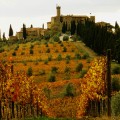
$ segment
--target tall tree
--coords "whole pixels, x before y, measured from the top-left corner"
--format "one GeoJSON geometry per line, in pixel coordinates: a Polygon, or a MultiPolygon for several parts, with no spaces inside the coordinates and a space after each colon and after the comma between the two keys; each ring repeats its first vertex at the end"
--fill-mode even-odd
{"type": "Polygon", "coordinates": [[[33,25],[31,24],[30,28],[33,28],[33,25]]]}
{"type": "Polygon", "coordinates": [[[66,27],[65,22],[63,22],[62,31],[62,33],[65,33],[66,31],[66,27]]]}
{"type": "Polygon", "coordinates": [[[26,39],[27,37],[26,26],[27,25],[23,24],[23,39],[26,39]]]}
{"type": "Polygon", "coordinates": [[[9,36],[13,36],[13,30],[11,24],[10,25],[9,32],[9,36]]]}
{"type": "Polygon", "coordinates": [[[6,40],[5,33],[4,31],[3,36],[3,41],[5,41],[6,40]]]}

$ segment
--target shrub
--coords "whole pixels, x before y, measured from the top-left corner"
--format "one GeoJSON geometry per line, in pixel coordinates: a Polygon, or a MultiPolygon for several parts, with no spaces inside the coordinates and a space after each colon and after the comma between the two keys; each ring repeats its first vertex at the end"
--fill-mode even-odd
{"type": "Polygon", "coordinates": [[[84,64],[80,63],[76,66],[76,70],[75,68],[76,72],[78,72],[82,71],[83,65],[84,64]]]}
{"type": "Polygon", "coordinates": [[[12,54],[12,56],[16,56],[16,52],[14,51],[12,54]]]}
{"type": "Polygon", "coordinates": [[[46,60],[45,59],[44,64],[48,64],[48,60],[46,60]]]}
{"type": "Polygon", "coordinates": [[[27,75],[30,76],[32,76],[33,72],[32,67],[29,67],[27,71],[27,75]]]}
{"type": "Polygon", "coordinates": [[[120,74],[120,66],[117,66],[117,65],[113,67],[112,70],[112,74],[120,74]]]}
{"type": "Polygon", "coordinates": [[[64,46],[62,42],[61,42],[60,46],[63,47],[64,46]]]}
{"type": "Polygon", "coordinates": [[[70,55],[66,55],[66,60],[70,60],[71,58],[71,56],[70,55]]]}
{"type": "Polygon", "coordinates": [[[50,49],[48,48],[46,51],[46,53],[50,53],[50,49]]]}
{"type": "Polygon", "coordinates": [[[64,70],[64,73],[69,73],[70,71],[70,67],[66,67],[64,70]]]}
{"type": "Polygon", "coordinates": [[[67,48],[65,47],[63,47],[63,51],[61,52],[67,52],[67,48]]]}
{"type": "Polygon", "coordinates": [[[51,82],[55,82],[56,80],[56,78],[54,74],[52,73],[50,73],[48,77],[48,81],[51,82]]]}
{"type": "Polygon", "coordinates": [[[118,93],[114,96],[112,98],[111,102],[112,114],[116,116],[120,115],[120,92],[118,93]]]}
{"type": "Polygon", "coordinates": [[[57,57],[57,60],[60,61],[62,60],[62,55],[60,53],[57,57]]]}
{"type": "Polygon", "coordinates": [[[66,87],[65,91],[64,96],[70,97],[74,97],[75,95],[75,90],[72,84],[73,83],[69,83],[66,87]]]}
{"type": "Polygon", "coordinates": [[[49,55],[48,57],[48,61],[51,61],[52,59],[52,55],[49,55]]]}
{"type": "Polygon", "coordinates": [[[86,54],[83,54],[82,59],[86,59],[89,58],[89,54],[88,53],[84,53],[86,54]]]}
{"type": "Polygon", "coordinates": [[[32,43],[30,46],[30,49],[33,49],[34,47],[34,45],[32,43]]]}
{"type": "Polygon", "coordinates": [[[63,41],[68,41],[69,40],[69,36],[65,35],[64,37],[63,35],[63,41]]]}
{"type": "Polygon", "coordinates": [[[46,42],[45,46],[48,47],[48,44],[46,42]]]}
{"type": "Polygon", "coordinates": [[[57,67],[52,67],[51,70],[52,73],[57,73],[58,69],[57,67]]]}
{"type": "Polygon", "coordinates": [[[81,55],[79,53],[75,53],[75,59],[80,60],[81,59],[81,55]]]}
{"type": "Polygon", "coordinates": [[[85,77],[84,76],[87,72],[87,70],[82,70],[79,77],[81,78],[85,77]]]}
{"type": "Polygon", "coordinates": [[[32,49],[30,49],[29,53],[32,54],[34,53],[32,49]]]}
{"type": "Polygon", "coordinates": [[[112,86],[112,90],[115,91],[119,91],[120,89],[120,79],[117,77],[113,77],[112,80],[112,84],[111,82],[112,86]]]}
{"type": "Polygon", "coordinates": [[[55,36],[54,34],[53,39],[55,42],[59,42],[60,40],[58,36],[56,34],[55,36]]]}
{"type": "Polygon", "coordinates": [[[50,39],[50,35],[48,34],[47,33],[44,37],[45,40],[49,40],[50,39]]]}
{"type": "Polygon", "coordinates": [[[70,62],[70,60],[68,58],[66,61],[66,64],[69,64],[70,62]]]}

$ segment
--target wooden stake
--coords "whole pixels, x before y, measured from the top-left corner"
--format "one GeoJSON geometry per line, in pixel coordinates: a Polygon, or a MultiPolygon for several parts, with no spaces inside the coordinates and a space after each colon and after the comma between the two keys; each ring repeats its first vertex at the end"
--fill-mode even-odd
{"type": "Polygon", "coordinates": [[[111,49],[107,50],[107,113],[108,117],[111,117],[111,50],[109,50],[111,49]]]}

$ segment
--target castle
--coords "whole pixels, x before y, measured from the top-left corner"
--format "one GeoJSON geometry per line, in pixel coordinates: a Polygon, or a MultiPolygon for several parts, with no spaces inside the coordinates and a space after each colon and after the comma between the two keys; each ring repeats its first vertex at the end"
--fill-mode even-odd
{"type": "Polygon", "coordinates": [[[71,21],[75,21],[77,24],[78,21],[82,21],[80,22],[85,23],[85,20],[89,20],[95,22],[95,16],[89,16],[91,17],[79,15],[61,15],[61,7],[60,6],[56,6],[56,11],[57,15],[53,17],[51,17],[51,22],[47,22],[47,28],[50,29],[51,29],[51,26],[57,23],[62,25],[64,22],[68,24],[68,27],[70,27],[71,21]]]}
{"type": "MultiPolygon", "coordinates": [[[[28,39],[29,37],[32,38],[44,36],[48,33],[46,32],[51,29],[51,27],[57,24],[58,25],[60,25],[61,29],[64,22],[67,23],[67,27],[70,28],[71,28],[71,22],[74,21],[75,21],[76,25],[78,21],[79,22],[80,22],[84,24],[86,20],[87,20],[91,21],[95,23],[95,16],[89,16],[83,15],[85,16],[81,15],[61,15],[61,8],[60,6],[56,6],[56,16],[52,17],[51,16],[51,21],[49,22],[47,22],[47,29],[44,29],[44,27],[40,28],[34,28],[32,27],[26,28],[27,35],[28,39]]],[[[23,39],[23,30],[22,27],[20,31],[16,33],[16,36],[10,36],[9,40],[10,39],[23,39]]],[[[107,25],[109,29],[107,30],[112,31],[112,27],[111,27],[110,23],[102,22],[97,22],[96,24],[101,26],[105,26],[107,25]]]]}

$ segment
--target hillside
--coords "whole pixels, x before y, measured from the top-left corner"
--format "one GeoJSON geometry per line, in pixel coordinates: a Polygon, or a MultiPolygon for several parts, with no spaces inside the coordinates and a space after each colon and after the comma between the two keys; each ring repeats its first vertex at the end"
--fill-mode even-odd
{"type": "Polygon", "coordinates": [[[6,106],[3,100],[2,105],[4,106],[4,110],[1,111],[4,119],[5,118],[7,113],[9,118],[11,114],[15,116],[15,118],[21,118],[33,116],[38,116],[39,113],[41,116],[45,116],[59,118],[80,118],[86,115],[89,116],[97,116],[104,113],[104,104],[106,97],[104,96],[105,88],[106,63],[106,58],[97,56],[94,52],[87,47],[81,42],[59,42],[61,43],[53,42],[47,42],[43,40],[42,41],[38,41],[16,44],[9,46],[5,45],[3,48],[4,50],[0,53],[1,67],[1,76],[0,78],[4,78],[4,96],[4,100],[12,101],[16,107],[11,110],[11,108],[6,108],[12,103],[8,102],[6,106]],[[100,99],[102,102],[100,109],[101,111],[97,111],[100,99]]]}

